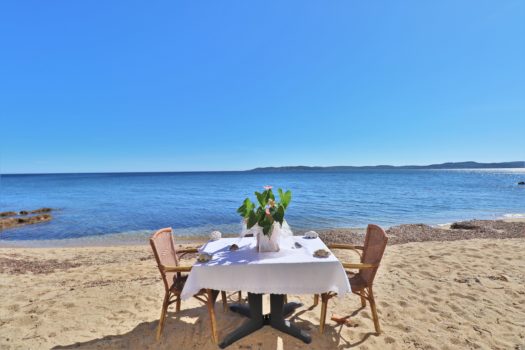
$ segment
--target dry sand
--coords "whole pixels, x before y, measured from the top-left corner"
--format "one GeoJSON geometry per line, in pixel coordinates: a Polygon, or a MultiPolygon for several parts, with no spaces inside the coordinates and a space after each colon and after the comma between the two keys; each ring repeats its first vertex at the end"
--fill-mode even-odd
{"type": "MultiPolygon", "coordinates": [[[[479,239],[444,242],[422,242],[388,246],[376,280],[375,288],[383,334],[373,335],[373,325],[368,308],[360,310],[360,299],[354,295],[331,299],[328,316],[335,314],[343,316],[352,314],[357,327],[341,326],[329,320],[324,336],[318,333],[320,307],[311,309],[312,296],[289,296],[290,300],[305,302],[292,318],[299,327],[310,330],[313,340],[310,346],[267,327],[233,344],[230,349],[429,349],[525,349],[525,238],[508,239],[479,239]]],[[[196,300],[184,301],[181,313],[177,315],[171,309],[162,340],[156,344],[154,336],[163,296],[163,286],[149,248],[145,246],[121,247],[54,248],[0,248],[0,349],[46,349],[50,348],[113,349],[218,349],[211,341],[208,315],[205,307],[196,300]]],[[[220,338],[242,323],[243,317],[230,312],[223,312],[221,306],[216,304],[220,338]]]]}

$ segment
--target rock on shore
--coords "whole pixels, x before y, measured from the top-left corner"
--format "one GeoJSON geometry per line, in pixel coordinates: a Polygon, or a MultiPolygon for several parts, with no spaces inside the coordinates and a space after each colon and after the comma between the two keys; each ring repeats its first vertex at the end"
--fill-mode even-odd
{"type": "Polygon", "coordinates": [[[41,208],[35,210],[29,211],[23,210],[19,212],[9,211],[0,213],[0,231],[10,228],[33,224],[41,223],[50,221],[52,219],[52,215],[43,213],[48,213],[53,210],[50,208],[41,208]],[[36,214],[38,215],[26,216],[31,214],[36,214]]]}

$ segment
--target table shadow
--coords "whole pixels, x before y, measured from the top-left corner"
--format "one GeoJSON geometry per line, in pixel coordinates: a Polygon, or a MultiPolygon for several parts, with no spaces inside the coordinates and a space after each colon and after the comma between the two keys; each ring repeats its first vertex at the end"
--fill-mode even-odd
{"type": "MultiPolygon", "coordinates": [[[[218,349],[217,345],[212,342],[207,308],[203,306],[187,309],[182,309],[179,313],[169,312],[161,339],[157,342],[155,338],[158,320],[147,322],[141,322],[128,332],[120,334],[109,328],[105,336],[88,340],[77,341],[70,344],[56,346],[52,349],[169,349],[173,348],[210,350],[218,349]]],[[[363,344],[372,333],[366,335],[361,339],[345,339],[341,334],[342,326],[327,325],[322,336],[318,331],[318,325],[301,317],[309,310],[304,307],[289,318],[297,326],[308,331],[312,337],[312,343],[308,345],[299,340],[266,326],[252,335],[246,337],[231,345],[228,349],[235,349],[244,348],[256,350],[274,350],[280,346],[284,349],[346,349],[363,344]]],[[[221,306],[217,303],[216,310],[218,330],[220,339],[245,321],[244,317],[229,311],[223,312],[221,306]]],[[[87,330],[90,326],[86,324],[86,334],[89,334],[87,330]]],[[[108,323],[107,319],[100,322],[108,323]]]]}

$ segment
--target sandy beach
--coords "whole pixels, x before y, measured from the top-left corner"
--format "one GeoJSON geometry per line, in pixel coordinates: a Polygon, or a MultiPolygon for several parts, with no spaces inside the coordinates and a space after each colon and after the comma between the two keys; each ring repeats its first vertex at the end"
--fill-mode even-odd
{"type": "MultiPolygon", "coordinates": [[[[313,342],[307,346],[300,341],[266,327],[232,345],[231,349],[473,349],[525,349],[525,230],[516,225],[518,238],[446,239],[422,242],[402,242],[388,246],[375,283],[375,291],[383,334],[375,336],[369,308],[361,309],[359,298],[354,295],[331,299],[327,319],[333,314],[340,316],[352,315],[352,324],[343,326],[329,320],[324,335],[318,333],[320,307],[312,308],[312,296],[289,296],[289,300],[304,302],[303,306],[291,318],[298,326],[311,331],[313,342]]],[[[5,349],[216,349],[211,340],[207,309],[196,300],[184,301],[181,313],[176,315],[171,311],[160,343],[155,343],[155,332],[163,296],[163,286],[149,246],[50,248],[0,248],[0,348],[5,349]]],[[[223,312],[218,302],[216,306],[220,338],[243,322],[243,318],[231,312],[223,312]]],[[[356,261],[353,257],[336,252],[343,260],[356,261]]],[[[359,240],[359,234],[355,234],[351,240],[359,240]]],[[[190,257],[183,264],[192,264],[190,257]]]]}

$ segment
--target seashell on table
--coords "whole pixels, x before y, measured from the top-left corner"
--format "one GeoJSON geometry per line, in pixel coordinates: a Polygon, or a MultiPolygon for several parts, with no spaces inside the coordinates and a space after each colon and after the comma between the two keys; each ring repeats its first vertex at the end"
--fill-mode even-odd
{"type": "Polygon", "coordinates": [[[218,240],[222,237],[222,233],[219,231],[214,231],[210,233],[210,240],[214,241],[218,240]]]}
{"type": "Polygon", "coordinates": [[[318,237],[318,233],[314,231],[309,231],[304,234],[304,238],[311,239],[319,238],[318,237]]]}
{"type": "Polygon", "coordinates": [[[207,253],[202,253],[197,257],[197,261],[201,263],[204,263],[210,261],[212,259],[212,255],[207,253]]]}
{"type": "Polygon", "coordinates": [[[327,258],[330,254],[330,252],[324,249],[319,249],[314,252],[313,256],[319,258],[327,258]]]}

